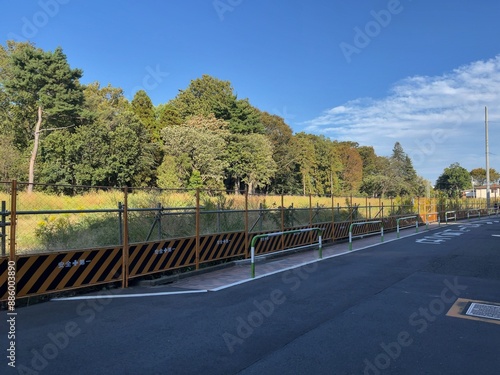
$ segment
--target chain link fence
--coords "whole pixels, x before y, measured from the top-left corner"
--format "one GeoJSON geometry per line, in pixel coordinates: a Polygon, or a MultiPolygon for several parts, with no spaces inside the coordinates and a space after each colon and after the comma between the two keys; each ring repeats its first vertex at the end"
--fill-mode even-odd
{"type": "Polygon", "coordinates": [[[433,216],[452,210],[464,212],[486,208],[486,203],[483,199],[413,198],[380,199],[370,198],[295,196],[282,196],[247,194],[243,192],[176,190],[97,187],[17,183],[16,191],[12,192],[12,182],[0,182],[0,230],[1,256],[8,256],[10,247],[10,227],[12,198],[16,197],[16,254],[24,254],[116,246],[123,245],[125,229],[127,230],[129,243],[137,243],[233,232],[263,233],[328,223],[346,223],[363,220],[376,220],[419,214],[422,221],[434,221],[433,216]]]}
{"type": "Polygon", "coordinates": [[[119,245],[121,241],[120,233],[122,225],[121,221],[122,211],[121,206],[124,196],[120,189],[78,186],[50,185],[32,185],[32,192],[28,189],[30,185],[23,183],[17,183],[16,232],[16,254],[22,254],[79,249],[119,245]]]}
{"type": "Polygon", "coordinates": [[[163,240],[177,238],[195,236],[196,214],[196,191],[192,190],[137,189],[131,189],[127,196],[128,200],[128,224],[129,242],[134,243],[163,240]]]}

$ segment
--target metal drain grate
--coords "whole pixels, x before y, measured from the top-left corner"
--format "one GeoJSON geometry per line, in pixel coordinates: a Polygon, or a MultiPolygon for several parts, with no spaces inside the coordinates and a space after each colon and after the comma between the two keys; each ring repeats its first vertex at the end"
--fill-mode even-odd
{"type": "Polygon", "coordinates": [[[480,303],[472,303],[465,314],[468,315],[478,317],[491,319],[500,320],[500,306],[480,303]]]}

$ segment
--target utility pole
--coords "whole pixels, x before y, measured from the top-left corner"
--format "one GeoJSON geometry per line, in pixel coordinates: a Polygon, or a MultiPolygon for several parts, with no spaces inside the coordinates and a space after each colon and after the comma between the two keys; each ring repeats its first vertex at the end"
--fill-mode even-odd
{"type": "Polygon", "coordinates": [[[485,137],[486,169],[486,200],[487,208],[491,207],[490,206],[490,177],[489,156],[489,151],[488,130],[488,110],[486,106],[485,109],[485,137]]]}

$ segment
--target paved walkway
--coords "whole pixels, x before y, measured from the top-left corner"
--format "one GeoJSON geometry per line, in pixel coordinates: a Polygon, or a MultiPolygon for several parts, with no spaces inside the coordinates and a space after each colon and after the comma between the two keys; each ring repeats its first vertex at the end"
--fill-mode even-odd
{"type": "MultiPolygon", "coordinates": [[[[224,269],[184,278],[171,284],[170,287],[180,290],[202,290],[215,291],[223,289],[252,280],[251,275],[251,267],[249,259],[244,261],[236,262],[234,265],[224,269]]],[[[318,246],[299,251],[292,250],[256,257],[255,268],[255,274],[256,278],[264,277],[279,272],[298,267],[304,264],[310,263],[319,260],[318,246]]],[[[381,237],[379,233],[362,238],[354,239],[352,246],[352,250],[349,250],[349,242],[345,242],[329,244],[323,247],[322,258],[325,259],[347,254],[381,244],[381,237]]],[[[438,223],[430,225],[428,229],[424,226],[419,228],[419,232],[416,233],[415,227],[408,228],[400,230],[400,238],[402,238],[439,228],[438,223]]],[[[396,232],[384,233],[384,242],[394,241],[398,239],[396,232]]],[[[447,225],[440,225],[441,229],[447,225]]]]}

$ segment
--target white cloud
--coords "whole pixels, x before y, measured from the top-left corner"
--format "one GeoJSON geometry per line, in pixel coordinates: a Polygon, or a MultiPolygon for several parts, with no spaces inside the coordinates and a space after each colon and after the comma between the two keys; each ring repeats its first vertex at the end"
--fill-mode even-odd
{"type": "Polygon", "coordinates": [[[418,76],[410,77],[396,84],[385,98],[377,100],[369,98],[356,99],[328,110],[318,117],[306,122],[305,132],[320,134],[342,141],[354,141],[364,145],[374,146],[378,155],[390,155],[395,142],[399,141],[410,156],[418,173],[433,182],[451,163],[458,162],[467,169],[485,166],[484,115],[484,107],[488,105],[490,118],[490,166],[500,171],[500,138],[498,134],[500,130],[500,54],[494,58],[486,61],[477,61],[458,68],[449,73],[436,77],[418,76]]]}

